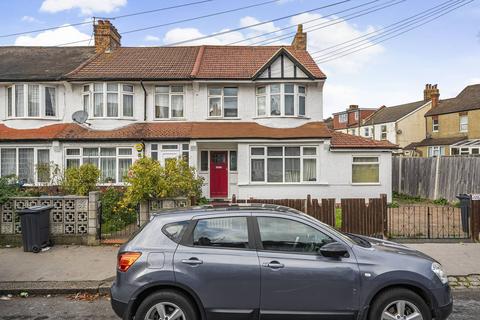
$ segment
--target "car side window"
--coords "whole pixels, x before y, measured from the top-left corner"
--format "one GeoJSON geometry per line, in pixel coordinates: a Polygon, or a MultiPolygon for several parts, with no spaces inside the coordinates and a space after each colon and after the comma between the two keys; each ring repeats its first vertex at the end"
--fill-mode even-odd
{"type": "Polygon", "coordinates": [[[278,251],[302,253],[318,253],[321,247],[326,244],[334,241],[333,239],[320,231],[310,226],[300,222],[284,218],[268,217],[257,217],[262,245],[264,250],[273,251],[278,251]]]}
{"type": "Polygon", "coordinates": [[[177,243],[178,243],[182,240],[183,235],[187,228],[189,223],[188,221],[180,221],[182,222],[177,222],[168,224],[163,227],[162,230],[165,235],[173,241],[177,243]]]}
{"type": "Polygon", "coordinates": [[[247,217],[232,217],[230,218],[217,218],[203,219],[198,221],[193,232],[193,245],[196,246],[210,247],[229,248],[249,248],[248,234],[247,217]]]}

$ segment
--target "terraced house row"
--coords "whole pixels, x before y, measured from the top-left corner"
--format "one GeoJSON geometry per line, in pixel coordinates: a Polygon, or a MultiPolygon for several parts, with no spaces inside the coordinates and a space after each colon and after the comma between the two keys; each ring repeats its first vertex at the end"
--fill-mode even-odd
{"type": "Polygon", "coordinates": [[[480,155],[480,100],[480,84],[467,86],[456,97],[445,99],[440,99],[440,91],[437,85],[426,84],[423,99],[416,101],[389,107],[383,106],[377,109],[360,108],[356,106],[351,106],[345,111],[334,114],[333,123],[333,128],[338,131],[382,141],[388,141],[399,146],[395,153],[407,156],[433,157],[440,156],[459,156],[480,155]]]}
{"type": "Polygon", "coordinates": [[[308,193],[316,197],[375,197],[385,192],[391,197],[391,155],[396,146],[387,141],[377,141],[332,131],[323,122],[323,88],[326,77],[306,50],[307,36],[300,27],[291,46],[197,46],[175,47],[122,47],[119,33],[109,21],[97,21],[95,28],[95,47],[0,47],[0,172],[2,176],[14,174],[26,184],[41,184],[45,178],[36,171],[39,164],[53,163],[66,168],[92,162],[101,169],[103,184],[121,184],[131,164],[141,156],[149,156],[163,163],[168,159],[183,157],[205,178],[204,195],[209,198],[230,198],[234,194],[241,198],[303,198],[308,193]]]}

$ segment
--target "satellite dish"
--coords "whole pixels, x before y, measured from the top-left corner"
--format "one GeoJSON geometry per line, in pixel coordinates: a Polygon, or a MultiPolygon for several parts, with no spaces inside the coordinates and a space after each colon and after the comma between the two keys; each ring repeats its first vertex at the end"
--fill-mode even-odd
{"type": "Polygon", "coordinates": [[[88,114],[87,112],[83,110],[79,110],[79,111],[74,112],[72,116],[73,121],[78,122],[76,123],[82,124],[86,123],[86,122],[88,118],[88,114]]]}

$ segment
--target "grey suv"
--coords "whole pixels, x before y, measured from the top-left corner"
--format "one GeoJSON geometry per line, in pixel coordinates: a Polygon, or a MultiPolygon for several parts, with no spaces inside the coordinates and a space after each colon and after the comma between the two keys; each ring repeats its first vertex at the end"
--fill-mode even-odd
{"type": "Polygon", "coordinates": [[[304,214],[289,208],[267,205],[252,205],[217,208],[207,207],[188,209],[154,215],[149,223],[119,250],[116,280],[111,289],[112,305],[116,313],[125,319],[193,320],[280,319],[339,319],[412,320],[446,319],[452,310],[452,299],[446,276],[439,263],[424,254],[395,243],[351,234],[344,234],[304,214]]]}

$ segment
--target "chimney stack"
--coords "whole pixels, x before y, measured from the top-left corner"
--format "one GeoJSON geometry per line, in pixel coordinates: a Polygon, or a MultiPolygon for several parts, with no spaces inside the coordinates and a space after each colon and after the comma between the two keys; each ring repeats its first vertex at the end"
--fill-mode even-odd
{"type": "Polygon", "coordinates": [[[357,105],[350,105],[349,108],[349,110],[354,110],[359,108],[359,106],[357,105]]]}
{"type": "Polygon", "coordinates": [[[121,46],[121,36],[118,32],[116,28],[111,23],[109,20],[98,20],[94,26],[94,34],[96,53],[105,52],[111,52],[116,48],[121,46]]]}
{"type": "Polygon", "coordinates": [[[439,85],[435,84],[435,85],[430,84],[426,84],[424,91],[424,101],[428,101],[431,100],[432,104],[432,108],[433,108],[437,107],[439,103],[439,99],[440,93],[438,88],[436,87],[439,85]]]}
{"type": "Polygon", "coordinates": [[[299,24],[297,28],[297,32],[294,38],[292,43],[292,47],[297,50],[307,50],[307,35],[304,31],[303,33],[303,25],[301,24],[299,24]]]}

